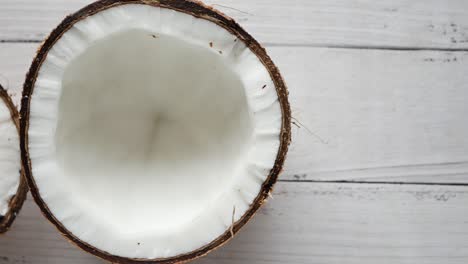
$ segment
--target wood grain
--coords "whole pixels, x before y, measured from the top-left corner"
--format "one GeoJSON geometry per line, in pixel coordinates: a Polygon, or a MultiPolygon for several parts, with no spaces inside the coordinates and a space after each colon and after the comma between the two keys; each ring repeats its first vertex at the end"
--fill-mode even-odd
{"type": "MultiPolygon", "coordinates": [[[[466,215],[466,205],[468,201],[468,189],[464,187],[396,185],[379,185],[312,183],[283,183],[279,183],[273,197],[254,219],[229,244],[205,258],[193,263],[206,264],[278,264],[345,263],[349,264],[378,263],[459,264],[468,262],[468,223],[466,215]]],[[[103,262],[81,251],[68,243],[40,214],[36,206],[29,200],[10,233],[0,239],[0,264],[90,264],[103,262]]]]}
{"type": "MultiPolygon", "coordinates": [[[[270,47],[268,50],[282,71],[290,90],[290,97],[295,125],[292,143],[282,180],[305,181],[370,181],[436,183],[468,183],[468,126],[466,114],[468,110],[468,75],[464,72],[468,65],[468,52],[361,50],[298,47],[270,47]]],[[[5,43],[0,45],[0,80],[14,95],[17,103],[24,77],[38,44],[17,44],[5,43]]]]}
{"type": "MultiPolygon", "coordinates": [[[[323,46],[419,49],[423,48],[438,49],[468,49],[468,2],[464,0],[430,0],[422,1],[404,0],[386,1],[364,0],[292,0],[288,1],[276,0],[206,0],[205,2],[233,17],[259,40],[264,43],[273,44],[323,46]]],[[[21,41],[41,40],[67,15],[92,2],[91,0],[1,0],[0,5],[0,40],[21,41]]]]}

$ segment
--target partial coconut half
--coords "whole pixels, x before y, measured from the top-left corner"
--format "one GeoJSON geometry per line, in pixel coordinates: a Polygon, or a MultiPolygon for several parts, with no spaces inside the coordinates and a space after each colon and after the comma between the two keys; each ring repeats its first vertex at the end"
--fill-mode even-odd
{"type": "Polygon", "coordinates": [[[0,174],[0,234],[5,233],[11,226],[25,201],[28,189],[26,181],[24,177],[21,162],[19,143],[19,116],[18,111],[12,101],[6,90],[0,84],[0,174]]]}
{"type": "Polygon", "coordinates": [[[267,198],[282,168],[290,139],[290,113],[286,87],[279,72],[263,48],[232,19],[198,2],[179,0],[152,1],[146,0],[103,0],[90,5],[65,19],[51,34],[40,49],[29,71],[24,87],[21,115],[21,147],[23,163],[32,194],[46,217],[70,240],[86,251],[112,262],[125,263],[143,262],[176,263],[191,260],[207,253],[230,239],[252,216],[267,198]]]}

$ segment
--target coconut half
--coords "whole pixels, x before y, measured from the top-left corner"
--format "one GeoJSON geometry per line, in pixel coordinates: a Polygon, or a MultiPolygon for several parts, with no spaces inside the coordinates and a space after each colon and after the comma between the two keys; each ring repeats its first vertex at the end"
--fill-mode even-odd
{"type": "Polygon", "coordinates": [[[28,189],[26,181],[24,177],[21,162],[19,144],[19,115],[17,110],[6,90],[0,84],[0,136],[0,198],[0,234],[8,231],[21,208],[26,198],[28,189]]]}
{"type": "Polygon", "coordinates": [[[51,34],[40,49],[29,71],[24,87],[21,115],[21,146],[23,163],[33,196],[46,216],[64,235],[83,249],[109,261],[122,263],[145,262],[175,263],[190,260],[205,254],[227,241],[249,220],[268,196],[283,164],[290,139],[290,112],[285,85],[278,70],[262,47],[233,20],[216,11],[197,2],[178,0],[145,1],[141,0],[116,1],[104,0],[90,5],[65,19],[51,34]]]}

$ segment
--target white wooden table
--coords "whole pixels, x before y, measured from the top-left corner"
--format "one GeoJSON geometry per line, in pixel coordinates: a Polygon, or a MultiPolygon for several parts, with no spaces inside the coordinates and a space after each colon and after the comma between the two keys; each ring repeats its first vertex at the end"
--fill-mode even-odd
{"type": "MultiPolygon", "coordinates": [[[[464,0],[395,0],[391,1],[357,0],[209,0],[205,1],[235,18],[265,46],[281,70],[289,87],[294,119],[293,141],[285,170],[274,192],[274,197],[231,243],[195,263],[235,264],[384,263],[432,263],[437,264],[468,263],[468,2],[464,0]]],[[[40,42],[65,15],[92,1],[88,0],[0,0],[0,82],[9,88],[18,103],[24,76],[40,42]]],[[[6,236],[0,238],[0,264],[83,264],[103,262],[71,245],[42,217],[36,205],[29,199],[12,229],[6,236]]]]}

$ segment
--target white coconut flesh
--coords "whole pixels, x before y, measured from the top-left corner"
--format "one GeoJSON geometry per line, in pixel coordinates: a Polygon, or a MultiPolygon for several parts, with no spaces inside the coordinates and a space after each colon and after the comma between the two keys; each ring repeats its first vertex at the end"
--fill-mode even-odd
{"type": "Polygon", "coordinates": [[[258,57],[242,42],[224,28],[212,22],[169,9],[145,5],[127,4],[99,12],[76,23],[53,45],[40,69],[31,98],[29,128],[29,150],[33,177],[41,197],[55,218],[76,237],[99,250],[121,257],[149,259],[173,257],[199,249],[230,230],[231,225],[244,215],[257,197],[274,164],[279,150],[282,113],[272,78],[258,57]]]}
{"type": "Polygon", "coordinates": [[[17,193],[21,177],[21,162],[19,146],[19,136],[17,128],[12,118],[10,110],[4,101],[0,98],[0,175],[0,219],[10,211],[10,202],[17,193]]]}

